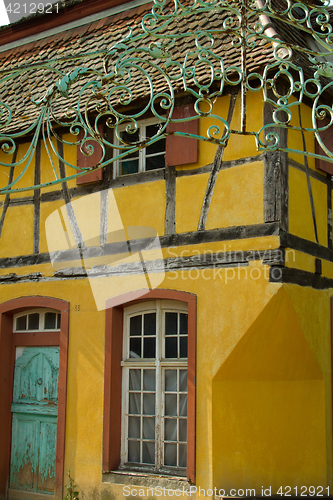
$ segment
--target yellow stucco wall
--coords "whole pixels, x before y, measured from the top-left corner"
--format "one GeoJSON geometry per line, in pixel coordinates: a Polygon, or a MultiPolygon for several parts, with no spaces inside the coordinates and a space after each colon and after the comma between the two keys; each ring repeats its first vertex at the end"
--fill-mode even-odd
{"type": "MultiPolygon", "coordinates": [[[[329,331],[323,320],[322,328],[327,334],[318,347],[313,345],[313,327],[320,319],[316,310],[307,315],[303,307],[302,314],[307,317],[306,334],[302,328],[293,305],[293,294],[296,301],[302,291],[292,286],[287,292],[284,286],[275,295],[248,330],[221,368],[213,382],[213,427],[215,431],[216,459],[214,463],[216,482],[221,485],[240,484],[242,488],[257,488],[261,483],[272,488],[272,494],[287,483],[292,488],[303,486],[322,486],[326,481],[326,440],[325,419],[331,415],[325,415],[325,385],[329,383],[330,369],[325,359],[324,350],[329,347],[329,331]],[[229,465],[234,462],[238,464],[237,468],[229,465]]],[[[320,308],[325,304],[319,297],[320,308]]]]}
{"type": "MultiPolygon", "coordinates": [[[[249,267],[205,270],[168,272],[160,288],[186,291],[197,295],[197,405],[196,456],[197,478],[196,485],[206,490],[214,487],[227,490],[234,488],[272,488],[272,494],[281,486],[327,486],[330,455],[330,393],[329,326],[326,319],[329,315],[329,293],[315,291],[292,285],[268,284],[264,267],[258,262],[252,262],[249,267]],[[308,303],[315,304],[311,311],[308,303]]],[[[101,483],[104,370],[104,343],[105,311],[97,311],[88,280],[34,283],[34,294],[61,298],[70,302],[70,334],[69,343],[65,470],[71,469],[80,490],[87,498],[98,499],[100,490],[105,494],[121,498],[123,486],[101,483]]],[[[31,294],[31,284],[6,285],[5,294],[7,299],[31,294]]]]}
{"type": "MultiPolygon", "coordinates": [[[[290,166],[289,173],[289,229],[291,233],[311,241],[316,241],[313,218],[310,200],[309,188],[305,172],[299,170],[290,166]]],[[[314,207],[314,211],[318,234],[318,243],[327,247],[327,186],[323,183],[316,179],[311,178],[310,183],[314,207]]]]}
{"type": "Polygon", "coordinates": [[[34,249],[33,245],[34,225],[34,209],[32,205],[27,206],[12,206],[8,207],[1,237],[2,243],[0,246],[0,257],[4,257],[26,255],[32,254],[34,249]],[[14,227],[16,231],[12,231],[14,227]]]}

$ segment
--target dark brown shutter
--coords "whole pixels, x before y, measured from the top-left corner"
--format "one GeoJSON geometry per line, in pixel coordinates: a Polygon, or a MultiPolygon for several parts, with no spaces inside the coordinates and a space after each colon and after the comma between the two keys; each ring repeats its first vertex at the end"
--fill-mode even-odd
{"type": "MultiPolygon", "coordinates": [[[[196,163],[198,160],[198,140],[193,138],[183,137],[174,135],[166,136],[166,153],[165,160],[166,166],[171,166],[182,165],[190,163],[196,163]]],[[[174,131],[190,133],[191,134],[198,135],[199,125],[199,120],[198,119],[180,123],[172,123],[167,126],[167,132],[174,132],[174,131]]],[[[174,109],[172,117],[176,119],[186,118],[195,115],[193,104],[179,106],[174,109]]]]}
{"type": "MultiPolygon", "coordinates": [[[[86,142],[94,147],[94,151],[91,156],[87,156],[82,153],[79,144],[77,147],[77,166],[80,168],[86,168],[95,166],[100,160],[102,156],[102,149],[100,145],[93,140],[86,142]]],[[[76,179],[78,185],[90,183],[98,182],[102,180],[103,169],[99,168],[90,172],[85,175],[81,176],[76,179]]],[[[98,129],[101,136],[103,132],[103,126],[99,124],[98,129]]],[[[83,137],[83,131],[79,134],[78,138],[80,141],[83,137]]]]}
{"type": "MultiPolygon", "coordinates": [[[[329,150],[333,152],[333,126],[332,126],[325,130],[320,132],[320,136],[322,141],[329,150]]],[[[330,162],[323,159],[316,158],[316,168],[325,172],[333,176],[333,163],[330,162]]],[[[326,154],[315,139],[315,150],[316,154],[320,154],[326,156],[326,154]]],[[[319,122],[319,127],[321,123],[325,124],[325,120],[324,122],[319,122]]],[[[326,120],[326,123],[328,123],[328,120],[326,120]]]]}

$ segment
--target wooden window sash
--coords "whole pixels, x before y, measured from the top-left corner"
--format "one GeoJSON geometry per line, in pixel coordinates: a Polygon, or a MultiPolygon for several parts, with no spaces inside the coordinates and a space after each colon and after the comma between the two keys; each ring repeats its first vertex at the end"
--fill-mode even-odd
{"type": "MultiPolygon", "coordinates": [[[[146,134],[146,128],[151,125],[158,125],[160,122],[155,118],[147,118],[149,119],[144,119],[138,122],[139,140],[142,141],[146,134]]],[[[138,162],[138,173],[145,172],[146,170],[146,148],[142,148],[137,152],[138,162]]],[[[116,160],[114,163],[114,173],[113,178],[121,177],[123,175],[132,175],[130,174],[120,174],[120,160],[116,160]]],[[[120,133],[124,131],[127,124],[126,125],[120,126],[118,130],[120,133]]],[[[115,155],[120,154],[121,150],[115,149],[115,155]]],[[[116,144],[120,144],[118,138],[116,140],[116,144]]],[[[123,158],[126,159],[126,157],[123,158]]]]}
{"type": "Polygon", "coordinates": [[[121,440],[122,398],[122,371],[121,362],[123,350],[123,328],[124,308],[132,303],[137,303],[150,300],[173,300],[187,303],[188,307],[188,376],[187,425],[187,477],[193,484],[195,480],[195,383],[196,361],[196,296],[186,292],[167,290],[155,289],[136,299],[136,293],[132,292],[109,300],[106,305],[105,358],[104,402],[103,437],[103,472],[110,472],[118,469],[121,463],[121,440]]]}
{"type": "Polygon", "coordinates": [[[45,320],[45,313],[52,313],[59,314],[59,311],[51,309],[44,309],[39,308],[35,309],[30,309],[22,314],[22,312],[18,313],[13,316],[13,333],[30,333],[38,331],[42,331],[46,333],[54,331],[60,331],[60,327],[57,327],[57,315],[56,318],[56,327],[51,329],[47,328],[44,328],[45,320]],[[30,329],[26,328],[25,330],[20,330],[16,328],[16,319],[20,317],[25,316],[28,318],[29,315],[35,313],[39,314],[39,325],[37,329],[30,329]]]}
{"type": "MultiPolygon", "coordinates": [[[[165,166],[177,166],[194,163],[198,162],[198,139],[173,135],[168,135],[166,139],[165,166]]],[[[168,124],[166,132],[181,132],[195,135],[199,135],[199,118],[185,122],[173,123],[168,124]]],[[[175,107],[172,115],[174,119],[178,119],[187,118],[193,116],[197,116],[194,110],[193,104],[187,104],[175,107]]],[[[158,123],[157,119],[151,118],[139,122],[139,137],[142,141],[147,126],[158,123]]],[[[145,149],[138,150],[138,173],[146,171],[145,164],[145,149]]],[[[114,178],[120,177],[120,163],[118,159],[115,163],[114,174],[114,178]]],[[[126,127],[120,127],[120,132],[126,127]]],[[[116,150],[116,154],[119,154],[119,150],[116,150]]]]}
{"type": "MultiPolygon", "coordinates": [[[[129,376],[130,369],[152,369],[156,370],[155,377],[156,384],[155,393],[156,398],[155,402],[156,412],[154,416],[155,420],[155,429],[160,428],[159,435],[155,434],[155,464],[135,463],[127,466],[133,470],[152,471],[158,473],[168,472],[177,474],[185,469],[180,467],[163,465],[164,449],[164,430],[163,423],[165,418],[169,418],[163,412],[162,408],[163,384],[163,378],[165,370],[169,369],[178,370],[188,368],[188,358],[180,358],[173,359],[165,358],[165,313],[170,312],[179,314],[184,312],[188,317],[188,309],[184,302],[168,301],[159,300],[141,304],[141,308],[130,306],[124,310],[123,353],[124,361],[120,362],[123,369],[122,380],[123,378],[122,403],[122,424],[126,421],[126,425],[122,425],[122,443],[121,462],[125,467],[128,462],[127,450],[128,430],[128,422],[125,417],[129,412],[129,394],[128,390],[129,376]],[[129,321],[132,316],[142,316],[153,312],[156,313],[156,355],[154,359],[138,358],[130,358],[130,348],[129,321]]],[[[177,439],[176,446],[188,443],[181,442],[177,439]]],[[[145,338],[142,330],[142,339],[145,338]]],[[[140,392],[143,398],[143,391],[140,392]]],[[[177,424],[179,419],[177,416],[177,424]]]]}

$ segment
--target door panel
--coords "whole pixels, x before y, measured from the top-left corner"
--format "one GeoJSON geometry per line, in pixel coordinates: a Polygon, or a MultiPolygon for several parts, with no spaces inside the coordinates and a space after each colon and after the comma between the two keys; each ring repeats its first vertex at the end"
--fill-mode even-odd
{"type": "Polygon", "coordinates": [[[49,404],[47,405],[57,404],[58,373],[59,365],[59,348],[55,347],[44,348],[28,347],[24,349],[22,356],[17,359],[15,365],[13,403],[31,404],[35,406],[49,404]]]}
{"type": "Polygon", "coordinates": [[[35,438],[38,432],[37,427],[37,422],[35,418],[22,414],[13,414],[12,441],[11,468],[11,476],[10,481],[11,485],[15,485],[15,487],[30,490],[34,488],[34,471],[36,467],[35,463],[37,454],[35,444],[35,438]]]}
{"type": "Polygon", "coordinates": [[[54,488],[55,467],[56,445],[56,441],[57,421],[55,417],[50,417],[47,421],[43,419],[40,424],[40,441],[39,448],[40,456],[39,461],[43,466],[39,466],[37,469],[37,489],[40,491],[53,492],[54,488]]]}
{"type": "Polygon", "coordinates": [[[15,498],[15,491],[21,490],[39,493],[53,493],[54,489],[56,446],[57,415],[57,397],[59,362],[59,348],[51,347],[41,348],[27,347],[16,361],[15,368],[12,413],[13,417],[10,484],[9,498],[15,498]]]}

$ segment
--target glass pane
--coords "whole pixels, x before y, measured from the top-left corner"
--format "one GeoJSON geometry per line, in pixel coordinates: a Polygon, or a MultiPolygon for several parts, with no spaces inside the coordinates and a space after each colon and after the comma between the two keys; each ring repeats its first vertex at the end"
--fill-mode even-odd
{"type": "Polygon", "coordinates": [[[144,338],[144,350],[143,357],[146,358],[155,358],[156,356],[155,346],[156,344],[156,338],[154,337],[147,337],[149,338],[144,338]]]}
{"type": "Polygon", "coordinates": [[[45,312],[44,323],[44,328],[47,329],[55,329],[56,327],[56,313],[48,312],[46,314],[45,312]]]}
{"type": "Polygon", "coordinates": [[[147,157],[146,158],[146,171],[163,168],[165,167],[165,156],[163,155],[157,155],[159,156],[147,157]]]}
{"type": "Polygon", "coordinates": [[[177,327],[177,323],[178,313],[170,312],[166,312],[165,315],[165,335],[176,335],[178,334],[177,327]]]}
{"type": "Polygon", "coordinates": [[[130,358],[140,358],[141,356],[141,338],[130,338],[130,358]]]}
{"type": "Polygon", "coordinates": [[[143,396],[143,414],[146,415],[155,415],[155,394],[153,393],[144,393],[143,396]]]}
{"type": "Polygon", "coordinates": [[[164,437],[165,441],[177,441],[177,419],[171,419],[165,418],[164,422],[165,424],[164,433],[164,437]]]}
{"type": "Polygon", "coordinates": [[[187,420],[185,419],[180,419],[179,422],[179,441],[186,442],[187,442],[187,420]]]}
{"type": "Polygon", "coordinates": [[[131,438],[139,438],[140,440],[140,417],[129,417],[128,420],[128,436],[131,438]]]}
{"type": "Polygon", "coordinates": [[[156,335],[156,313],[150,313],[144,315],[144,335],[156,335]]]}
{"type": "Polygon", "coordinates": [[[165,357],[168,358],[177,358],[177,344],[178,338],[176,337],[166,337],[165,340],[165,357]]]}
{"type": "Polygon", "coordinates": [[[169,466],[177,466],[177,444],[175,444],[165,443],[164,448],[164,465],[169,466]]]}
{"type": "Polygon", "coordinates": [[[149,369],[143,371],[143,390],[146,391],[155,391],[155,370],[149,369]]]}
{"type": "MultiPolygon", "coordinates": [[[[134,152],[128,154],[120,160],[120,161],[125,163],[126,161],[131,160],[137,160],[139,157],[139,153],[138,151],[134,151],[134,152]]],[[[124,153],[124,150],[120,150],[119,149],[118,154],[120,154],[124,153]]],[[[136,146],[134,143],[134,148],[136,146]]],[[[131,144],[132,145],[133,147],[133,144],[131,144]]]]}
{"type": "Polygon", "coordinates": [[[130,393],[129,396],[129,414],[135,414],[133,415],[141,414],[141,394],[139,393],[130,393]]]}
{"type": "Polygon", "coordinates": [[[187,351],[188,337],[186,336],[182,337],[180,337],[180,358],[187,358],[188,351],[187,353],[187,351]]]}
{"type": "Polygon", "coordinates": [[[186,444],[180,444],[179,447],[179,466],[182,467],[186,467],[187,462],[186,457],[187,459],[187,448],[186,444]]]}
{"type": "Polygon", "coordinates": [[[138,316],[134,316],[130,318],[130,336],[141,336],[142,332],[142,316],[140,315],[138,316]]]}
{"type": "Polygon", "coordinates": [[[177,395],[175,394],[165,394],[165,410],[164,414],[167,416],[177,416],[177,395]]]}
{"type": "MultiPolygon", "coordinates": [[[[146,148],[146,155],[151,155],[159,153],[164,153],[166,150],[166,142],[165,138],[163,138],[150,145],[146,148]]],[[[149,132],[147,133],[147,137],[149,133],[149,138],[153,138],[152,137],[154,134],[150,134],[149,132]]],[[[147,127],[146,131],[148,131],[152,128],[153,127],[147,127]]],[[[156,134],[157,130],[157,127],[155,130],[155,134],[156,134]]]]}
{"type": "MultiPolygon", "coordinates": [[[[131,160],[135,159],[136,161],[139,157],[139,151],[135,151],[133,152],[128,154],[120,161],[124,161],[124,162],[130,159],[131,160]]],[[[132,142],[130,145],[133,147],[134,147],[138,146],[136,144],[132,142]]],[[[124,150],[121,151],[122,152],[124,152],[124,150]]],[[[119,152],[120,153],[120,150],[119,152]]]]}
{"type": "Polygon", "coordinates": [[[138,441],[128,441],[128,461],[131,462],[140,463],[140,442],[138,441]]]}
{"type": "Polygon", "coordinates": [[[129,390],[133,390],[140,391],[141,389],[141,370],[137,369],[133,369],[129,370],[129,390]]]}
{"type": "Polygon", "coordinates": [[[26,330],[27,322],[27,316],[26,315],[16,318],[16,330],[26,330]]]}
{"type": "Polygon", "coordinates": [[[28,314],[28,330],[38,330],[39,328],[39,313],[28,314]]]}
{"type": "Polygon", "coordinates": [[[127,143],[131,144],[139,141],[139,130],[136,130],[138,131],[131,133],[126,132],[128,131],[123,131],[119,134],[123,141],[127,144],[127,143]]]}
{"type": "Polygon", "coordinates": [[[133,159],[135,160],[124,161],[120,161],[120,175],[125,175],[129,174],[136,173],[139,171],[139,160],[137,159],[133,159]]]}
{"type": "Polygon", "coordinates": [[[143,442],[142,445],[142,453],[143,457],[142,459],[143,463],[150,464],[155,464],[155,443],[153,442],[143,442]]]}
{"type": "Polygon", "coordinates": [[[165,370],[165,390],[166,392],[171,391],[177,392],[177,370],[165,370]]]}
{"type": "Polygon", "coordinates": [[[57,314],[57,329],[60,329],[61,325],[61,314],[57,314]]]}
{"type": "Polygon", "coordinates": [[[180,391],[183,392],[187,392],[187,370],[181,370],[179,371],[180,383],[180,391]]]}
{"type": "Polygon", "coordinates": [[[143,417],[143,439],[155,439],[155,418],[149,418],[145,417],[144,419],[143,417]]]}
{"type": "Polygon", "coordinates": [[[182,416],[187,416],[187,394],[180,394],[179,397],[179,415],[182,416]]]}
{"type": "MultiPolygon", "coordinates": [[[[146,126],[146,128],[145,135],[147,139],[151,139],[152,138],[158,133],[161,128],[161,125],[159,124],[154,124],[146,126]]],[[[165,139],[161,139],[159,142],[164,140],[165,143],[165,139]]]]}
{"type": "Polygon", "coordinates": [[[180,334],[187,334],[188,332],[188,315],[186,314],[180,313],[180,334]]]}

